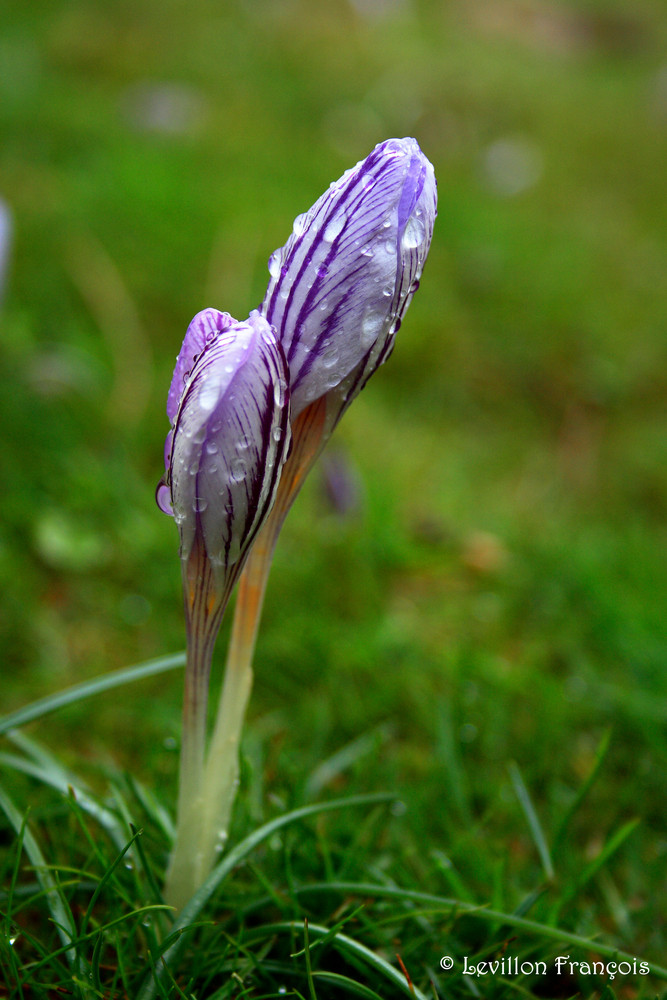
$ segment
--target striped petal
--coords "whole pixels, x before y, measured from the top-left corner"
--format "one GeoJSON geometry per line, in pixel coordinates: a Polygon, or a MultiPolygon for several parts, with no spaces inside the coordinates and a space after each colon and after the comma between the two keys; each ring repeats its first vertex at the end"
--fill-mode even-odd
{"type": "Polygon", "coordinates": [[[173,512],[181,534],[181,558],[186,563],[197,538],[201,538],[210,562],[216,573],[223,573],[242,559],[272,505],[289,442],[288,374],[283,354],[268,323],[256,311],[242,324],[219,312],[215,329],[215,310],[207,310],[192,320],[173,380],[183,379],[183,389],[178,402],[171,439],[166,442],[167,476],[158,491],[158,502],[167,513],[173,512]],[[168,489],[171,512],[164,500],[168,489]],[[189,363],[189,375],[183,377],[189,363]],[[196,354],[203,340],[203,350],[196,354]]]}
{"type": "Polygon", "coordinates": [[[269,262],[270,281],[261,311],[276,330],[289,366],[292,413],[295,417],[308,403],[346,384],[345,405],[390,353],[396,331],[418,283],[430,244],[436,212],[436,187],[433,169],[414,139],[388,140],[334,183],[307,213],[297,218],[289,241],[272,255],[269,262]]]}
{"type": "Polygon", "coordinates": [[[210,343],[217,338],[219,334],[231,327],[235,322],[230,315],[209,307],[197,314],[188,327],[176,364],[167,400],[167,413],[171,424],[174,425],[183,393],[188,379],[196,361],[210,343]]]}

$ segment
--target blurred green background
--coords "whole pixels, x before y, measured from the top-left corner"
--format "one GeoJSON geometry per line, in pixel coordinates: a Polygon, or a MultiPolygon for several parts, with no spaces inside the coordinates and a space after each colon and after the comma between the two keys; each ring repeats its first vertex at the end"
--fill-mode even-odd
{"type": "MultiPolygon", "coordinates": [[[[434,164],[439,184],[439,218],[424,276],[391,358],[351,409],[288,519],[276,556],[258,650],[248,734],[265,772],[265,791],[286,799],[326,755],[363,736],[336,788],[397,789],[406,803],[405,830],[413,830],[416,882],[427,857],[450,857],[485,899],[503,883],[511,901],[540,866],[508,777],[507,763],[517,761],[548,835],[592,766],[599,739],[611,727],[611,746],[599,781],[579,821],[569,866],[576,873],[617,826],[637,816],[641,823],[589,898],[597,922],[649,956],[660,959],[659,898],[667,889],[666,461],[667,195],[667,15],[653,0],[332,0],[68,0],[5,0],[0,26],[0,195],[12,212],[13,238],[0,322],[2,700],[5,711],[79,680],[184,647],[176,529],[153,503],[167,425],[164,409],[173,363],[190,318],[210,304],[243,319],[264,295],[268,257],[325,187],[385,137],[414,135],[434,164]],[[342,475],[351,499],[336,506],[329,496],[342,475]]],[[[182,679],[179,671],[56,714],[31,729],[72,762],[114,762],[173,795],[182,679]]]]}

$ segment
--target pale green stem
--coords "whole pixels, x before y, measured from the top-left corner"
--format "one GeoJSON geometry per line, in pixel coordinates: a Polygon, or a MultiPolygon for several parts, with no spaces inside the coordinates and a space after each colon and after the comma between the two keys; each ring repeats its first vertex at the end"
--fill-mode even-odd
{"type": "Polygon", "coordinates": [[[226,668],[216,721],[204,772],[205,800],[200,840],[201,880],[205,878],[227,840],[231,815],[239,778],[239,748],[244,718],[253,680],[252,663],[264,596],[274,550],[284,520],[304,480],[326,441],[325,429],[326,399],[319,399],[300,414],[292,428],[292,449],[283,470],[274,506],[253,545],[240,581],[226,668]]]}
{"type": "Polygon", "coordinates": [[[205,802],[204,777],[206,729],[209,675],[213,650],[219,626],[229,595],[229,584],[221,585],[215,578],[202,546],[196,543],[192,555],[183,569],[183,579],[187,637],[187,649],[176,831],[175,842],[166,878],[165,901],[179,909],[183,906],[201,884],[200,833],[205,802]]]}
{"type": "Polygon", "coordinates": [[[240,581],[232,632],[216,720],[204,771],[205,800],[203,806],[199,858],[201,862],[201,882],[206,877],[227,839],[232,810],[239,779],[239,749],[243,723],[253,681],[252,663],[265,590],[270,570],[274,546],[281,528],[268,520],[252,550],[240,581]]]}

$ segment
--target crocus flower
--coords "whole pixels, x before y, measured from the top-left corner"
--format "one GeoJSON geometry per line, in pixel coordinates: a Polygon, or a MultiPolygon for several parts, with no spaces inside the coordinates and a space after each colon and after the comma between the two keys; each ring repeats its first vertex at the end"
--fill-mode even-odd
{"type": "Polygon", "coordinates": [[[436,213],[437,195],[433,168],[413,138],[386,140],[329,187],[308,212],[296,218],[289,241],[269,257],[270,282],[260,310],[275,330],[289,367],[293,443],[271,517],[267,522],[261,547],[269,557],[282,523],[304,479],[346,408],[390,353],[406,310],[418,286],[431,241],[436,213]]]}
{"type": "Polygon", "coordinates": [[[160,507],[175,518],[180,533],[187,634],[187,655],[176,848],[172,857],[168,892],[180,904],[204,878],[196,846],[206,792],[203,784],[208,683],[213,648],[224,610],[253,538],[264,521],[273,502],[290,439],[287,371],[283,353],[267,321],[255,311],[243,324],[214,309],[207,309],[193,318],[178,357],[166,408],[172,426],[165,445],[166,473],[156,492],[160,507]]]}
{"type": "Polygon", "coordinates": [[[244,324],[236,322],[227,314],[208,308],[192,319],[177,361],[167,401],[167,413],[172,425],[165,446],[166,476],[158,487],[157,500],[162,509],[175,517],[181,535],[181,560],[187,565],[195,549],[203,551],[218,581],[225,586],[228,577],[235,579],[240,562],[270,509],[289,441],[287,373],[283,353],[268,322],[255,311],[244,324]]]}
{"type": "Polygon", "coordinates": [[[417,287],[431,240],[436,212],[436,185],[432,167],[413,138],[386,140],[330,187],[307,213],[296,218],[290,240],[269,259],[270,282],[260,310],[277,332],[290,369],[292,420],[311,402],[330,394],[329,422],[336,422],[344,409],[391,352],[402,318],[417,287]]]}
{"type": "MultiPolygon", "coordinates": [[[[269,261],[270,282],[260,311],[275,330],[289,366],[292,446],[282,472],[274,506],[253,545],[240,580],[224,683],[207,765],[206,785],[213,781],[239,713],[241,681],[247,701],[252,675],[251,666],[261,609],[274,547],[284,520],[306,476],[347,406],[390,354],[403,317],[418,285],[431,240],[436,212],[436,187],[433,169],[413,138],[382,142],[368,156],[329,187],[308,212],[298,217],[286,245],[272,254],[269,261]]],[[[224,802],[208,801],[205,825],[211,831],[226,829],[234,793],[229,789],[224,802]]],[[[208,834],[209,852],[214,835],[208,834]]]]}
{"type": "Polygon", "coordinates": [[[271,279],[261,308],[244,325],[210,309],[193,320],[178,360],[167,406],[172,428],[165,449],[167,474],[158,491],[158,502],[179,524],[188,635],[188,655],[177,840],[168,878],[167,899],[180,907],[206,874],[226,837],[238,776],[238,743],[252,680],[252,656],[271,559],[281,525],[305,477],[349,403],[389,355],[404,314],[419,282],[431,239],[436,211],[436,189],[433,169],[414,139],[392,139],[377,146],[369,156],[335,182],[306,214],[297,217],[289,241],[268,260],[271,279]],[[223,686],[214,730],[205,755],[205,698],[213,644],[231,588],[241,576],[223,686]],[[285,386],[289,386],[289,427],[285,386]]]}

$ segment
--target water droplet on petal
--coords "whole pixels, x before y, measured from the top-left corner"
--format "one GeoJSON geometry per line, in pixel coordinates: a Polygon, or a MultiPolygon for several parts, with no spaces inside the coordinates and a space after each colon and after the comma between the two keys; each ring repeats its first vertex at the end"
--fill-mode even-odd
{"type": "Polygon", "coordinates": [[[269,259],[268,264],[268,269],[271,277],[276,279],[280,276],[281,268],[281,251],[276,249],[269,259]]]}
{"type": "Polygon", "coordinates": [[[366,350],[372,346],[378,338],[382,330],[385,319],[385,314],[374,309],[369,309],[362,319],[360,333],[361,344],[363,349],[366,350]]]}
{"type": "Polygon", "coordinates": [[[197,404],[200,409],[206,411],[210,411],[214,409],[218,401],[219,397],[218,385],[215,382],[204,386],[197,400],[197,404]]]}
{"type": "Polygon", "coordinates": [[[246,473],[246,462],[240,458],[236,458],[231,464],[229,468],[229,477],[232,483],[241,482],[244,478],[246,473]]]}
{"type": "Polygon", "coordinates": [[[293,227],[293,231],[294,235],[298,237],[302,235],[305,230],[306,226],[306,213],[302,213],[294,220],[293,227]]]}
{"type": "Polygon", "coordinates": [[[423,222],[414,214],[408,221],[401,242],[401,246],[404,251],[417,248],[424,242],[425,234],[425,228],[423,222]]]}
{"type": "Polygon", "coordinates": [[[324,242],[332,243],[340,234],[344,227],[346,219],[344,215],[335,215],[330,220],[325,228],[323,235],[324,242]]]}
{"type": "Polygon", "coordinates": [[[287,384],[285,380],[280,377],[274,384],[274,399],[276,406],[283,407],[285,402],[285,395],[287,388],[287,384]]]}
{"type": "Polygon", "coordinates": [[[320,361],[323,367],[327,368],[331,368],[338,362],[339,354],[335,340],[330,340],[324,347],[320,356],[320,361]]]}

